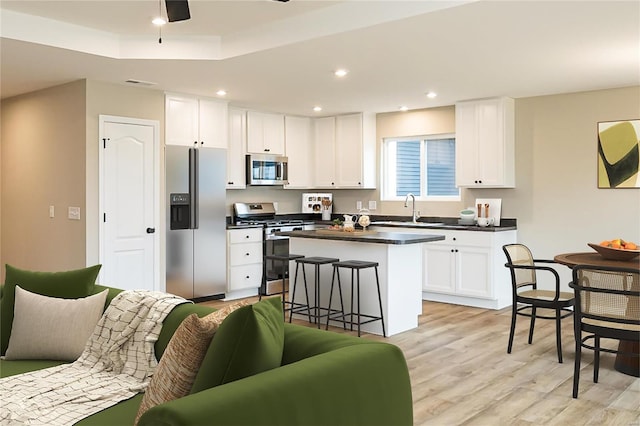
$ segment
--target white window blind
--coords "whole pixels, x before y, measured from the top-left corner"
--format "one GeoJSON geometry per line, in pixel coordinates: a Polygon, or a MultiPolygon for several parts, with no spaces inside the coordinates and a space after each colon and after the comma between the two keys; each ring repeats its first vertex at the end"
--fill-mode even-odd
{"type": "Polygon", "coordinates": [[[403,199],[408,193],[412,193],[418,198],[436,200],[459,200],[459,190],[455,185],[455,137],[451,135],[439,135],[437,136],[425,136],[417,138],[389,138],[384,140],[383,159],[383,199],[403,199]]]}

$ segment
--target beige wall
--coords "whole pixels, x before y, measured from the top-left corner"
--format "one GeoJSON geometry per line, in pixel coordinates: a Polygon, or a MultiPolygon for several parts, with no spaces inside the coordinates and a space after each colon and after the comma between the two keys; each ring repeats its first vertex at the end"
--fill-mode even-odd
{"type": "MultiPolygon", "coordinates": [[[[518,238],[541,256],[551,257],[557,252],[589,250],[585,243],[620,237],[640,242],[640,189],[597,189],[597,123],[601,121],[640,118],[640,87],[625,88],[518,99],[515,104],[516,128],[516,189],[469,189],[461,191],[462,201],[458,203],[417,202],[418,209],[430,216],[457,216],[459,209],[474,203],[475,197],[503,198],[503,217],[518,218],[518,238]]],[[[377,121],[378,144],[385,137],[455,132],[455,113],[452,107],[395,113],[379,114],[377,121]]],[[[402,202],[381,202],[380,213],[408,215],[402,202]]]]}
{"type": "Polygon", "coordinates": [[[516,188],[500,190],[470,190],[471,195],[503,198],[504,216],[518,218],[518,236],[521,242],[528,244],[538,257],[551,257],[558,252],[589,251],[586,243],[619,237],[640,242],[640,189],[597,189],[597,122],[640,118],[640,87],[627,88],[528,98],[516,99],[516,188]]]}
{"type": "MultiPolygon", "coordinates": [[[[99,262],[99,222],[101,215],[99,211],[99,149],[101,145],[99,138],[99,115],[108,115],[142,119],[155,120],[160,123],[160,144],[164,147],[164,94],[160,91],[121,85],[117,85],[93,81],[87,81],[86,134],[86,200],[87,232],[86,265],[94,264],[99,262]]],[[[164,206],[164,177],[163,173],[164,167],[161,167],[161,186],[160,191],[162,202],[160,206],[164,206]]],[[[164,150],[160,149],[161,154],[160,163],[164,165],[164,150]]],[[[164,247],[164,233],[160,233],[161,247],[164,247]]],[[[165,229],[164,223],[156,225],[156,229],[165,229]]],[[[160,258],[164,261],[164,250],[161,249],[160,258]]],[[[165,216],[161,211],[161,217],[165,216]]]]}
{"type": "MultiPolygon", "coordinates": [[[[1,261],[36,269],[63,269],[98,262],[98,115],[103,114],[158,120],[164,129],[164,102],[162,92],[93,82],[78,82],[2,101],[2,138],[1,261]],[[75,205],[85,206],[80,222],[66,220],[66,207],[75,205]],[[49,204],[56,205],[56,218],[48,219],[49,204]]],[[[596,139],[597,121],[640,118],[640,87],[616,89],[520,99],[516,99],[516,189],[463,190],[461,202],[436,203],[418,202],[418,209],[426,216],[456,216],[461,208],[472,204],[477,196],[503,198],[503,217],[518,218],[518,240],[529,245],[538,257],[550,257],[559,252],[588,250],[587,242],[620,237],[640,242],[640,189],[605,190],[596,188],[596,139]]],[[[455,119],[453,106],[398,113],[378,114],[377,133],[378,145],[384,137],[455,132],[455,119]]],[[[232,203],[238,201],[277,201],[281,213],[300,212],[300,191],[258,187],[244,190],[227,190],[227,211],[230,215],[232,203]]],[[[378,200],[377,214],[409,215],[402,202],[379,202],[379,190],[338,190],[334,192],[335,207],[338,212],[354,212],[356,200],[378,200]]]]}
{"type": "Polygon", "coordinates": [[[2,252],[1,264],[9,263],[18,267],[39,270],[61,270],[80,267],[85,265],[85,214],[79,221],[66,219],[68,206],[81,207],[84,213],[85,197],[85,82],[79,81],[18,97],[3,100],[1,114],[2,130],[2,252]],[[49,205],[55,207],[55,218],[49,218],[49,205]]]}

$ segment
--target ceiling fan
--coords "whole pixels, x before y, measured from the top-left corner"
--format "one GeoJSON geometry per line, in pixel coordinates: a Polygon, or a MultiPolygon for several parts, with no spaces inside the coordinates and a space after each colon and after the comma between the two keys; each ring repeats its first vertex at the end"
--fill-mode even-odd
{"type": "MultiPolygon", "coordinates": [[[[191,18],[189,9],[188,0],[165,0],[166,8],[167,12],[168,22],[175,22],[180,21],[187,20],[191,18]]],[[[290,0],[273,0],[280,2],[287,2],[290,0]]]]}

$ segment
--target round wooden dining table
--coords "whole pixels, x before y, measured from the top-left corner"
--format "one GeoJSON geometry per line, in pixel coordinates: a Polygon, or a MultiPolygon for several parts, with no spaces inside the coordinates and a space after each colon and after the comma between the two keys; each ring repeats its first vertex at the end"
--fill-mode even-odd
{"type": "MultiPolygon", "coordinates": [[[[581,252],[577,253],[570,253],[558,254],[553,258],[556,262],[572,268],[577,265],[604,266],[621,267],[633,269],[640,271],[640,258],[637,257],[630,260],[614,260],[604,259],[599,253],[593,252],[581,252]]],[[[638,377],[640,377],[640,359],[636,356],[625,355],[618,353],[615,361],[614,368],[622,373],[638,377]]],[[[618,351],[621,352],[640,354],[640,342],[634,341],[621,340],[618,347],[618,351]]]]}

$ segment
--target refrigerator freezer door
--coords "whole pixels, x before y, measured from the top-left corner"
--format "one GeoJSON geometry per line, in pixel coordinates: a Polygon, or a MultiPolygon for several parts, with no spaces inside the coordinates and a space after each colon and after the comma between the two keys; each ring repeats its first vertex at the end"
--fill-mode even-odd
{"type": "Polygon", "coordinates": [[[189,193],[189,148],[180,146],[167,146],[165,152],[166,176],[167,233],[166,248],[166,291],[187,298],[193,298],[193,277],[194,247],[193,243],[194,233],[192,229],[184,229],[170,230],[170,193],[189,193]]]}
{"type": "Polygon", "coordinates": [[[226,290],[226,171],[226,150],[213,148],[199,148],[198,153],[199,161],[197,167],[197,219],[198,226],[194,233],[194,283],[193,298],[223,295],[226,290]]]}

